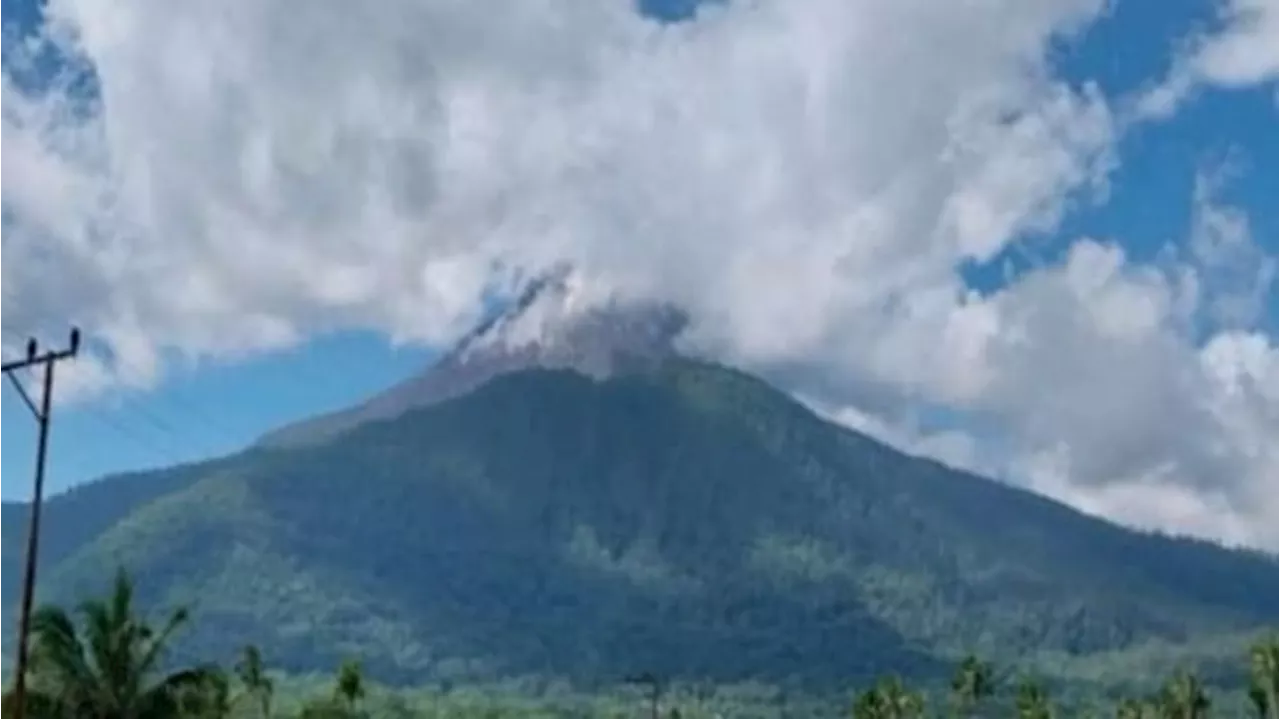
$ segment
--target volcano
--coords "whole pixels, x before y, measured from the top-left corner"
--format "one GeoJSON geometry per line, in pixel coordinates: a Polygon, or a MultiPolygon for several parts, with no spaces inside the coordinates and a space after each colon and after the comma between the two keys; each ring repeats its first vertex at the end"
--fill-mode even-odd
{"type": "MultiPolygon", "coordinates": [[[[533,676],[593,685],[639,672],[695,680],[845,686],[887,672],[936,678],[957,656],[971,652],[1062,678],[1098,679],[1097,662],[1151,669],[1161,661],[1200,662],[1209,681],[1227,671],[1246,636],[1276,629],[1277,560],[1269,555],[1130,530],[1021,489],[905,454],[822,418],[768,383],[734,368],[681,356],[674,348],[687,318],[658,303],[577,306],[571,282],[562,276],[535,284],[512,308],[467,336],[433,367],[350,409],[284,427],[243,452],[185,466],[104,478],[50,498],[45,509],[40,598],[69,603],[104,587],[118,564],[135,574],[140,599],[151,605],[191,604],[197,618],[180,651],[201,659],[227,660],[247,641],[262,647],[273,665],[292,671],[327,670],[343,657],[357,655],[380,680],[406,683],[488,681],[533,676]]],[[[13,612],[26,508],[4,504],[4,606],[13,612]]]]}

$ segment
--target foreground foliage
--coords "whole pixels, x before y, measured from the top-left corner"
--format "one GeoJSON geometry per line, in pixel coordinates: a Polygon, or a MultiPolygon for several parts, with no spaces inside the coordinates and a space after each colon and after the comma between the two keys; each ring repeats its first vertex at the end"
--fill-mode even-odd
{"type": "MultiPolygon", "coordinates": [[[[32,719],[407,719],[414,717],[599,716],[709,717],[714,716],[833,716],[833,711],[861,719],[922,719],[927,716],[978,717],[1013,715],[1020,719],[1048,719],[1068,715],[1113,715],[1120,719],[1198,719],[1236,714],[1230,702],[1213,697],[1197,676],[1185,670],[1174,673],[1157,692],[1143,697],[1119,697],[1108,712],[1056,703],[1048,687],[1032,677],[1000,677],[992,665],[969,656],[959,663],[943,696],[909,685],[897,676],[885,677],[857,693],[842,712],[826,702],[772,695],[728,706],[708,687],[670,687],[648,672],[631,681],[645,685],[645,694],[601,693],[594,699],[561,695],[561,701],[514,701],[508,696],[483,697],[466,691],[445,691],[426,696],[371,688],[358,661],[343,661],[326,689],[284,708],[276,706],[276,686],[257,647],[247,645],[229,671],[210,664],[178,669],[165,664],[166,647],[173,635],[189,621],[186,610],[176,610],[155,627],[136,612],[131,581],[120,571],[107,598],[83,602],[75,616],[56,606],[42,606],[33,617],[27,716],[32,719]]],[[[1274,636],[1258,640],[1249,651],[1248,713],[1259,719],[1277,719],[1277,642],[1274,636]]],[[[12,689],[4,696],[4,717],[12,716],[12,689]]]]}

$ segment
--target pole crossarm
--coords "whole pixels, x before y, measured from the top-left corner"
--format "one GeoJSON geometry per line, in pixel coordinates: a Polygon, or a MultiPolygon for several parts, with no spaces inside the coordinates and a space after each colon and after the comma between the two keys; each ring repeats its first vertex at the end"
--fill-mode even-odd
{"type": "Polygon", "coordinates": [[[51,403],[53,391],[54,370],[58,362],[73,358],[77,355],[80,343],[79,329],[73,328],[70,333],[70,343],[67,349],[38,353],[37,340],[29,340],[25,359],[2,363],[0,369],[15,387],[21,398],[34,415],[39,428],[36,455],[35,477],[30,512],[19,620],[19,631],[13,695],[15,719],[26,719],[26,690],[30,625],[36,570],[48,437],[51,420],[51,403]],[[39,408],[13,373],[19,370],[38,365],[44,368],[39,408]]]}
{"type": "Polygon", "coordinates": [[[40,355],[3,363],[0,367],[0,371],[7,373],[20,369],[31,366],[53,362],[74,357],[78,352],[78,346],[64,350],[47,352],[40,355]]]}

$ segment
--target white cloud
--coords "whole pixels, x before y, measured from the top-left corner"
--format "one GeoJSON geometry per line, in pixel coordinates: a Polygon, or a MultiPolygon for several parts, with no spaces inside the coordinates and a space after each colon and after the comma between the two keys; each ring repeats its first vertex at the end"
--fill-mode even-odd
{"type": "MultiPolygon", "coordinates": [[[[502,13],[450,2],[379,4],[375,10],[335,2],[299,17],[282,2],[236,6],[133,0],[111,7],[68,0],[51,4],[101,78],[102,112],[84,126],[71,127],[56,102],[32,102],[7,83],[5,144],[25,147],[43,174],[6,172],[7,250],[24,276],[37,253],[85,267],[90,280],[52,313],[96,327],[130,316],[161,342],[199,352],[272,348],[328,326],[360,323],[432,342],[455,333],[469,321],[495,262],[534,268],[567,258],[594,275],[730,317],[736,339],[765,351],[795,339],[819,341],[832,319],[814,304],[843,309],[949,272],[957,257],[989,255],[1023,228],[1052,221],[1064,192],[1083,180],[1109,142],[1105,104],[1094,95],[1074,93],[1046,76],[1039,57],[1049,34],[1088,19],[1098,0],[1066,0],[1044,4],[988,2],[941,12],[933,3],[746,3],[711,12],[699,23],[664,27],[635,15],[630,3],[526,3],[502,13]],[[761,284],[760,272],[817,278],[807,296],[761,284]],[[883,277],[878,288],[851,279],[869,274],[883,277]],[[764,320],[782,319],[794,339],[764,320]]],[[[15,308],[46,304],[20,279],[10,284],[15,308]]]]}
{"type": "Polygon", "coordinates": [[[1227,165],[1214,172],[1201,172],[1196,176],[1192,206],[1192,226],[1188,246],[1192,261],[1197,265],[1196,291],[1208,297],[1203,308],[1209,326],[1221,328],[1252,327],[1258,323],[1267,290],[1275,283],[1277,275],[1276,257],[1268,255],[1252,235],[1248,216],[1243,210],[1220,201],[1222,186],[1232,172],[1232,165],[1227,165]]]}
{"type": "MultiPolygon", "coordinates": [[[[1120,247],[1091,240],[1076,241],[1064,263],[1034,271],[988,297],[953,295],[948,303],[940,298],[927,314],[899,317],[890,334],[880,337],[860,365],[845,361],[817,371],[884,378],[878,389],[895,388],[901,396],[875,399],[884,410],[868,413],[849,407],[825,411],[835,419],[913,453],[934,456],[953,466],[998,475],[1069,502],[1087,511],[1149,527],[1276,549],[1277,513],[1277,351],[1274,337],[1242,328],[1221,330],[1200,346],[1184,313],[1179,277],[1201,277],[1203,266],[1189,263],[1160,268],[1129,263],[1120,247]],[[957,428],[923,430],[916,419],[919,406],[944,406],[965,418],[957,428]],[[915,345],[878,366],[876,357],[903,337],[915,345]],[[947,378],[957,371],[969,381],[965,392],[956,392],[947,378]],[[981,322],[956,323],[956,316],[981,316],[981,322]]],[[[1215,284],[1201,281],[1197,305],[1217,306],[1215,284]]],[[[790,368],[799,377],[813,374],[790,368]]]]}
{"type": "Polygon", "coordinates": [[[1216,34],[1204,39],[1197,47],[1192,61],[1201,77],[1211,83],[1227,86],[1240,86],[1266,81],[1275,77],[1280,56],[1280,44],[1277,39],[1280,28],[1280,3],[1275,0],[1231,0],[1225,4],[1223,16],[1224,27],[1216,34]]]}
{"type": "Polygon", "coordinates": [[[520,275],[569,261],[596,285],[672,300],[693,311],[699,346],[898,428],[918,405],[948,407],[1001,431],[1001,452],[965,427],[903,437],[916,448],[960,463],[1000,468],[1065,442],[1070,461],[1060,479],[1073,487],[1106,487],[1185,460],[1167,482],[1195,493],[1214,481],[1231,497],[1256,474],[1211,476],[1216,469],[1261,467],[1219,423],[1274,429],[1274,417],[1249,415],[1207,378],[1198,345],[1176,326],[1187,293],[1162,270],[1134,265],[1110,245],[1082,241],[1062,267],[1044,269],[987,298],[968,291],[955,269],[963,260],[987,260],[1025,234],[1052,229],[1072,204],[1104,197],[1118,129],[1111,109],[1097,90],[1057,79],[1044,58],[1052,37],[1084,28],[1104,8],[1103,0],[924,2],[758,0],[711,7],[695,22],[666,26],[637,16],[629,0],[531,1],[494,7],[455,0],[311,3],[304,14],[287,2],[53,0],[49,10],[98,74],[102,106],[88,115],[72,113],[65,93],[24,95],[6,73],[4,92],[5,327],[16,332],[77,320],[110,348],[91,376],[143,384],[159,376],[169,356],[230,356],[279,348],[335,327],[372,327],[405,341],[444,342],[475,321],[486,292],[511,288],[520,275]],[[1185,432],[1212,431],[1201,449],[1180,449],[1185,432]]]}
{"type": "Polygon", "coordinates": [[[1280,63],[1280,0],[1219,0],[1216,27],[1211,31],[1198,34],[1185,43],[1183,54],[1176,59],[1171,70],[1165,79],[1137,97],[1132,110],[1134,119],[1162,119],[1171,116],[1185,100],[1204,87],[1240,88],[1266,82],[1274,83],[1280,63]]]}

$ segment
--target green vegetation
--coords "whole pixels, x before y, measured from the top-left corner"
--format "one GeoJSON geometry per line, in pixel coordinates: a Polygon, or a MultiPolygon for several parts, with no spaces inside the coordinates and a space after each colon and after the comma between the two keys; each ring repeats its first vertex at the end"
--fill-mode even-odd
{"type": "MultiPolygon", "coordinates": [[[[28,678],[27,716],[33,719],[356,719],[434,717],[636,716],[644,707],[652,717],[771,716],[852,716],[856,719],[920,719],[933,716],[967,717],[1016,715],[1019,719],[1042,719],[1090,714],[1080,703],[1057,704],[1044,685],[1027,676],[1017,681],[1009,703],[991,665],[967,656],[955,670],[946,696],[936,705],[930,701],[929,690],[912,687],[895,675],[882,678],[847,700],[799,696],[792,703],[780,696],[735,697],[733,704],[704,685],[699,692],[670,691],[657,676],[646,673],[629,681],[648,687],[648,697],[610,695],[607,687],[593,697],[567,695],[514,698],[462,692],[412,693],[369,687],[359,662],[343,661],[327,690],[293,698],[288,708],[273,705],[274,686],[256,646],[246,646],[231,673],[211,665],[161,670],[161,658],[173,633],[187,622],[186,610],[174,611],[157,632],[135,609],[131,581],[119,572],[109,598],[83,603],[78,627],[67,611],[55,606],[42,606],[33,627],[32,662],[28,678]]],[[[1228,704],[1224,713],[1195,675],[1183,670],[1172,675],[1156,693],[1143,697],[1120,697],[1113,703],[1119,719],[1197,719],[1234,714],[1228,704]]],[[[1249,698],[1254,716],[1264,719],[1276,718],[1276,638],[1258,640],[1250,651],[1249,698]]],[[[11,689],[4,697],[4,717],[12,716],[14,699],[11,689]]]]}
{"type": "MultiPolygon", "coordinates": [[[[526,371],[503,375],[468,394],[304,448],[251,451],[204,464],[108,479],[52,499],[46,507],[39,600],[70,603],[111,581],[110,568],[123,563],[136,575],[139,606],[192,606],[202,620],[173,641],[175,665],[250,663],[240,652],[247,642],[269,649],[275,689],[259,686],[254,696],[274,709],[289,705],[292,678],[329,670],[357,656],[370,677],[452,696],[467,687],[520,697],[599,690],[640,671],[666,677],[673,692],[696,692],[700,680],[755,696],[837,696],[895,672],[905,685],[946,687],[951,668],[970,653],[1035,674],[1056,698],[1083,692],[1148,692],[1178,668],[1192,669],[1208,688],[1240,684],[1239,647],[1276,625],[1277,564],[1274,557],[1121,528],[1028,492],[908,456],[820,418],[761,381],[722,367],[676,359],[651,370],[597,382],[572,372],[526,371]]],[[[2,529],[7,553],[21,548],[25,522],[20,507],[6,504],[2,529]]],[[[4,555],[7,642],[20,565],[4,555]]],[[[997,677],[970,678],[975,696],[997,677]]]]}
{"type": "Polygon", "coordinates": [[[163,719],[180,715],[203,716],[214,708],[219,691],[226,686],[218,670],[205,666],[166,673],[159,667],[163,651],[172,634],[188,621],[187,611],[177,610],[157,629],[136,614],[131,582],[120,572],[108,599],[86,601],[80,608],[80,627],[68,612],[57,606],[43,606],[32,615],[32,670],[28,678],[28,700],[32,715],[67,717],[115,717],[137,719],[163,719]]]}

